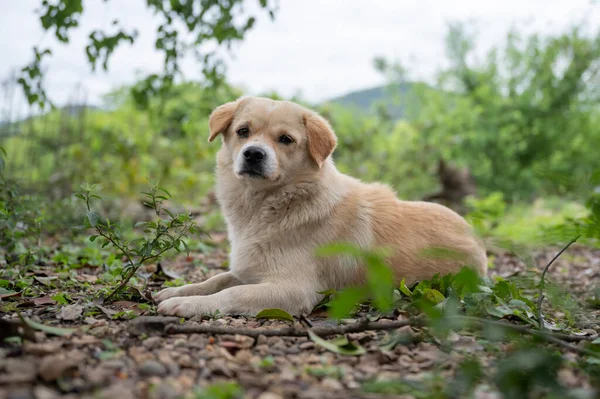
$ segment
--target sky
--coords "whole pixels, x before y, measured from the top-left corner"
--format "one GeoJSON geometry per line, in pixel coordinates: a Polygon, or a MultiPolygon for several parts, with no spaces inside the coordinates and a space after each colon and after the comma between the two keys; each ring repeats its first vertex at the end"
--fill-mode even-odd
{"type": "MultiPolygon", "coordinates": [[[[545,33],[560,32],[574,22],[585,18],[591,26],[600,27],[600,4],[593,5],[591,0],[506,0],[502,2],[471,0],[280,0],[274,22],[261,12],[255,26],[241,43],[235,45],[227,55],[228,80],[251,94],[274,90],[285,96],[299,94],[308,101],[316,102],[384,83],[385,79],[373,68],[373,59],[378,56],[400,61],[409,68],[409,76],[416,79],[430,79],[445,62],[444,41],[448,21],[471,20],[476,23],[479,54],[503,42],[509,29],[516,24],[527,31],[545,33]]],[[[45,65],[47,69],[46,87],[52,100],[58,104],[64,104],[76,98],[98,105],[102,95],[116,87],[135,82],[136,75],[161,71],[162,57],[153,47],[158,19],[144,7],[146,0],[84,0],[85,10],[78,29],[72,31],[69,45],[60,44],[52,34],[44,33],[35,12],[42,0],[0,0],[0,82],[8,78],[12,72],[30,62],[33,46],[50,47],[55,53],[45,65]],[[91,72],[84,53],[87,36],[93,29],[109,27],[114,18],[119,18],[126,27],[137,28],[140,34],[134,46],[124,45],[114,53],[107,72],[91,72]]],[[[26,108],[21,97],[9,95],[0,86],[0,111],[9,104],[20,112],[26,108]]],[[[190,59],[185,61],[183,70],[187,78],[199,78],[199,66],[190,59]]],[[[259,2],[246,0],[250,4],[259,2]]]]}

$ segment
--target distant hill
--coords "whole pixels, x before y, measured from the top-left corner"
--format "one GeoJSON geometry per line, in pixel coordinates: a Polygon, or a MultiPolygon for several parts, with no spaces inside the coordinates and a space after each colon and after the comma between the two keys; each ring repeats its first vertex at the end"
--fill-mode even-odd
{"type": "Polygon", "coordinates": [[[394,87],[388,86],[379,86],[367,89],[355,91],[349,93],[326,101],[326,103],[333,103],[342,105],[356,109],[366,113],[371,113],[375,111],[376,106],[380,105],[384,106],[391,117],[395,119],[400,119],[404,116],[405,112],[404,106],[394,101],[395,95],[405,96],[411,89],[412,83],[403,83],[394,87]]]}

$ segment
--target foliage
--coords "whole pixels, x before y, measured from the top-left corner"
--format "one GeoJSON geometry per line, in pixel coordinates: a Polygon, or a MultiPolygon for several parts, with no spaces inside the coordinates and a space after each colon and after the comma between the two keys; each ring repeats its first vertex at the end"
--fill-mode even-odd
{"type": "MultiPolygon", "coordinates": [[[[177,78],[181,76],[180,62],[190,52],[202,66],[202,71],[207,81],[215,86],[223,82],[223,61],[216,50],[201,52],[209,45],[230,47],[232,43],[242,40],[248,30],[254,26],[257,17],[244,15],[245,0],[203,0],[199,2],[162,0],[147,0],[147,7],[162,20],[156,30],[155,49],[164,55],[163,73],[149,75],[132,88],[132,95],[138,105],[147,107],[151,96],[166,95],[177,78]]],[[[71,31],[79,27],[79,21],[85,10],[83,0],[42,0],[40,11],[40,22],[44,31],[53,33],[60,43],[69,44],[71,31]]],[[[109,31],[95,30],[88,34],[89,41],[85,49],[88,62],[93,72],[100,63],[103,69],[107,71],[109,61],[115,50],[124,43],[134,44],[138,35],[136,28],[124,28],[119,20],[115,18],[109,31]]],[[[40,49],[34,47],[34,59],[22,69],[18,82],[23,89],[30,104],[37,104],[43,109],[49,100],[43,84],[42,63],[44,56],[52,54],[51,49],[40,49]]],[[[273,19],[276,7],[268,0],[259,0],[260,8],[265,9],[273,19]]]]}
{"type": "Polygon", "coordinates": [[[7,153],[4,148],[0,146],[0,247],[5,253],[7,263],[19,263],[23,266],[27,266],[32,261],[35,254],[35,249],[29,246],[36,244],[40,237],[41,233],[41,224],[43,217],[40,209],[35,207],[33,199],[29,196],[22,193],[16,181],[5,176],[4,169],[7,153]]]}
{"type": "MultiPolygon", "coordinates": [[[[483,194],[499,191],[509,200],[524,199],[547,193],[562,195],[575,194],[589,178],[592,171],[600,166],[598,158],[590,145],[600,141],[597,82],[600,53],[600,35],[587,35],[581,27],[574,27],[567,32],[556,36],[542,37],[536,34],[526,37],[515,30],[510,32],[503,47],[490,50],[485,59],[474,63],[475,40],[476,34],[461,24],[451,24],[446,44],[449,67],[439,73],[435,87],[416,86],[400,100],[407,105],[408,118],[421,137],[414,150],[426,156],[432,162],[439,157],[469,166],[483,194]]],[[[407,71],[399,65],[394,75],[394,65],[388,62],[379,62],[380,69],[391,77],[394,84],[405,83],[407,71]]]]}
{"type": "Polygon", "coordinates": [[[350,314],[357,304],[372,296],[375,307],[382,312],[386,312],[392,310],[393,294],[393,273],[385,261],[390,252],[386,248],[371,250],[365,250],[346,243],[334,243],[329,245],[321,247],[317,251],[317,256],[343,256],[355,259],[365,265],[367,272],[367,285],[362,287],[359,286],[344,288],[329,305],[329,315],[335,318],[342,318],[350,314]]]}
{"type": "Polygon", "coordinates": [[[106,296],[105,301],[111,300],[122,291],[141,266],[150,261],[158,261],[165,252],[172,250],[181,251],[182,246],[189,251],[186,241],[189,234],[199,234],[200,230],[189,213],[174,214],[163,206],[163,202],[169,198],[170,194],[163,188],[158,187],[158,183],[149,188],[149,191],[143,193],[147,198],[144,205],[152,209],[156,216],[155,220],[147,222],[138,222],[135,227],[141,227],[147,235],[130,241],[124,239],[121,225],[117,222],[112,222],[108,219],[102,221],[100,215],[92,210],[91,203],[92,199],[102,199],[94,193],[95,185],[81,187],[81,192],[75,195],[86,203],[87,212],[83,227],[87,229],[94,229],[96,234],[90,236],[89,241],[94,242],[98,238],[102,243],[102,248],[110,245],[118,251],[119,255],[125,258],[127,265],[123,268],[121,282],[106,296]]]}

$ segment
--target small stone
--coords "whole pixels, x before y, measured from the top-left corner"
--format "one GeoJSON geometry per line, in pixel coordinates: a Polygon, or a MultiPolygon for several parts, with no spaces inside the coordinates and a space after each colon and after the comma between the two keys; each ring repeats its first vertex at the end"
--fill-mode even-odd
{"type": "Polygon", "coordinates": [[[101,363],[101,366],[107,369],[116,370],[122,369],[126,367],[126,365],[122,360],[116,359],[110,359],[101,363]]]}
{"type": "Polygon", "coordinates": [[[298,348],[302,350],[306,350],[314,348],[314,343],[310,341],[306,341],[308,342],[304,342],[299,345],[298,348]]]}
{"type": "Polygon", "coordinates": [[[264,392],[260,395],[259,395],[257,399],[283,399],[283,396],[280,395],[272,392],[264,392]]]}
{"type": "Polygon", "coordinates": [[[176,388],[174,388],[170,383],[164,382],[158,385],[152,392],[149,396],[150,399],[175,399],[180,397],[180,395],[176,388]]]}
{"type": "Polygon", "coordinates": [[[161,377],[166,376],[167,370],[165,366],[159,362],[154,360],[146,360],[140,367],[138,371],[140,375],[148,377],[151,376],[156,376],[161,377]]]}
{"type": "Polygon", "coordinates": [[[143,346],[147,348],[152,349],[157,347],[160,345],[162,338],[159,336],[152,336],[143,341],[143,346]]]}
{"type": "Polygon", "coordinates": [[[39,385],[34,388],[34,395],[36,399],[56,399],[61,397],[61,394],[60,394],[56,391],[43,385],[39,385]]]}
{"type": "Polygon", "coordinates": [[[332,378],[324,378],[321,384],[324,389],[329,390],[343,390],[344,388],[342,384],[337,380],[332,378]]]}
{"type": "Polygon", "coordinates": [[[17,389],[9,390],[9,391],[6,397],[6,399],[34,399],[33,393],[32,393],[30,389],[26,388],[15,388],[17,389]]]}

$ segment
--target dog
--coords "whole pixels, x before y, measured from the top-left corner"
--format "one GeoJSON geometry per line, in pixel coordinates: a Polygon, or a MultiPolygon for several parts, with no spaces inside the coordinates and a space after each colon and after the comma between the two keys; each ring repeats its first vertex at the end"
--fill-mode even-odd
{"type": "Polygon", "coordinates": [[[366,270],[360,260],[349,256],[320,257],[315,253],[318,248],[327,244],[343,242],[365,249],[385,247],[391,250],[386,259],[393,272],[396,285],[404,278],[407,284],[457,271],[467,264],[481,276],[487,272],[487,258],[485,248],[465,219],[448,208],[434,203],[399,200],[392,188],[380,183],[366,183],[338,171],[331,157],[337,145],[337,137],[328,121],[315,112],[295,103],[256,97],[242,97],[214,109],[209,118],[209,143],[222,136],[222,146],[217,155],[216,180],[216,196],[225,220],[231,246],[229,271],[218,274],[203,282],[162,290],[155,297],[159,314],[188,318],[198,315],[228,314],[253,316],[266,308],[280,308],[295,316],[309,313],[322,298],[322,291],[360,285],[366,282],[366,270]],[[431,248],[449,250],[462,255],[443,258],[427,256],[426,251],[431,248]]]}

